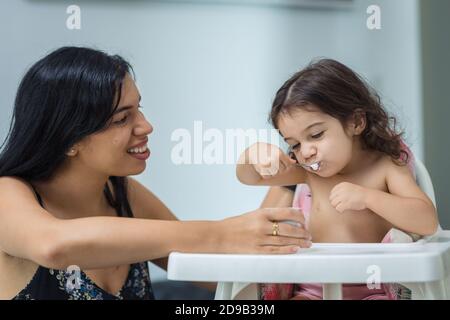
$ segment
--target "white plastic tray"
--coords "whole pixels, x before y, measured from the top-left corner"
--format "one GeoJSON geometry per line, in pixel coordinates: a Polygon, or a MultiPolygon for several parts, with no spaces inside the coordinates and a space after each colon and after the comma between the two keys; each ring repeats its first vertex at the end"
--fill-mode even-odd
{"type": "Polygon", "coordinates": [[[171,253],[169,257],[168,272],[168,280],[200,281],[239,282],[275,283],[365,283],[368,277],[375,267],[379,270],[382,282],[428,282],[445,278],[447,273],[450,269],[450,234],[445,232],[444,236],[428,241],[421,240],[415,243],[387,244],[323,244],[314,244],[310,249],[301,249],[297,254],[283,255],[228,254],[199,254],[171,253]]]}

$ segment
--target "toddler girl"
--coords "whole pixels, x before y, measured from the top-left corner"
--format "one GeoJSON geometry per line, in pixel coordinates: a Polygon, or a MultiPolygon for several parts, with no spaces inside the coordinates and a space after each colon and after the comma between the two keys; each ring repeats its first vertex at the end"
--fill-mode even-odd
{"type": "MultiPolygon", "coordinates": [[[[401,133],[395,132],[395,119],[387,115],[380,102],[379,96],[356,74],[346,66],[334,60],[324,59],[311,64],[291,77],[277,92],[270,115],[271,122],[290,146],[286,154],[276,146],[263,143],[254,144],[241,155],[237,167],[237,177],[242,183],[252,185],[282,185],[307,184],[311,191],[312,199],[311,212],[305,224],[314,242],[379,243],[391,228],[424,236],[433,234],[437,230],[438,220],[435,207],[427,196],[418,186],[408,167],[408,154],[402,147],[401,133]],[[390,120],[394,121],[391,129],[390,120]]],[[[383,292],[371,290],[364,285],[343,285],[344,298],[369,299],[373,297],[383,298],[383,292]]],[[[298,285],[296,289],[296,299],[321,299],[320,286],[298,285]]]]}

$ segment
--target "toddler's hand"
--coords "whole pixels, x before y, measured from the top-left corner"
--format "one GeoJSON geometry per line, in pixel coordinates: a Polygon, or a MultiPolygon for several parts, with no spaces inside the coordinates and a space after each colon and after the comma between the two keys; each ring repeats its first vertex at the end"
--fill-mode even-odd
{"type": "Polygon", "coordinates": [[[363,210],[367,208],[366,203],[366,197],[367,191],[364,187],[354,184],[347,182],[343,182],[338,184],[331,190],[329,199],[332,205],[337,211],[341,213],[347,210],[363,210]]]}
{"type": "Polygon", "coordinates": [[[249,148],[248,156],[249,154],[249,163],[253,165],[255,170],[263,179],[267,179],[272,177],[285,171],[289,167],[296,164],[296,161],[283,152],[278,146],[270,144],[264,143],[257,143],[249,148]]]}

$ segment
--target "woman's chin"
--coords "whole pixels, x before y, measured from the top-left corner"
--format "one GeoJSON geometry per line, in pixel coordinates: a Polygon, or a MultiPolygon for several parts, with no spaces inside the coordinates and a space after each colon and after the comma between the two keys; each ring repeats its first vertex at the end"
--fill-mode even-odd
{"type": "Polygon", "coordinates": [[[145,171],[146,167],[146,163],[145,162],[139,167],[141,168],[137,168],[131,172],[134,172],[129,175],[135,175],[140,174],[145,171]]]}
{"type": "Polygon", "coordinates": [[[146,167],[146,163],[145,162],[141,164],[128,169],[129,170],[121,170],[120,174],[115,175],[117,176],[131,176],[140,174],[145,171],[146,167]]]}

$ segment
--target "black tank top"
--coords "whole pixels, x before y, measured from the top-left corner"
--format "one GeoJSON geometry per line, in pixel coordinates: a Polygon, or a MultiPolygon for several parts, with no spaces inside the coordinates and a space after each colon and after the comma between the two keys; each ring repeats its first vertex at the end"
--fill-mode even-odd
{"type": "MultiPolygon", "coordinates": [[[[84,300],[126,300],[130,299],[135,300],[153,300],[154,296],[147,262],[131,264],[127,278],[123,286],[117,294],[112,294],[104,290],[97,285],[80,269],[57,270],[39,266],[32,279],[25,288],[18,293],[13,299],[16,300],[84,300]]],[[[40,196],[34,187],[32,186],[40,205],[44,207],[40,196]]]]}

